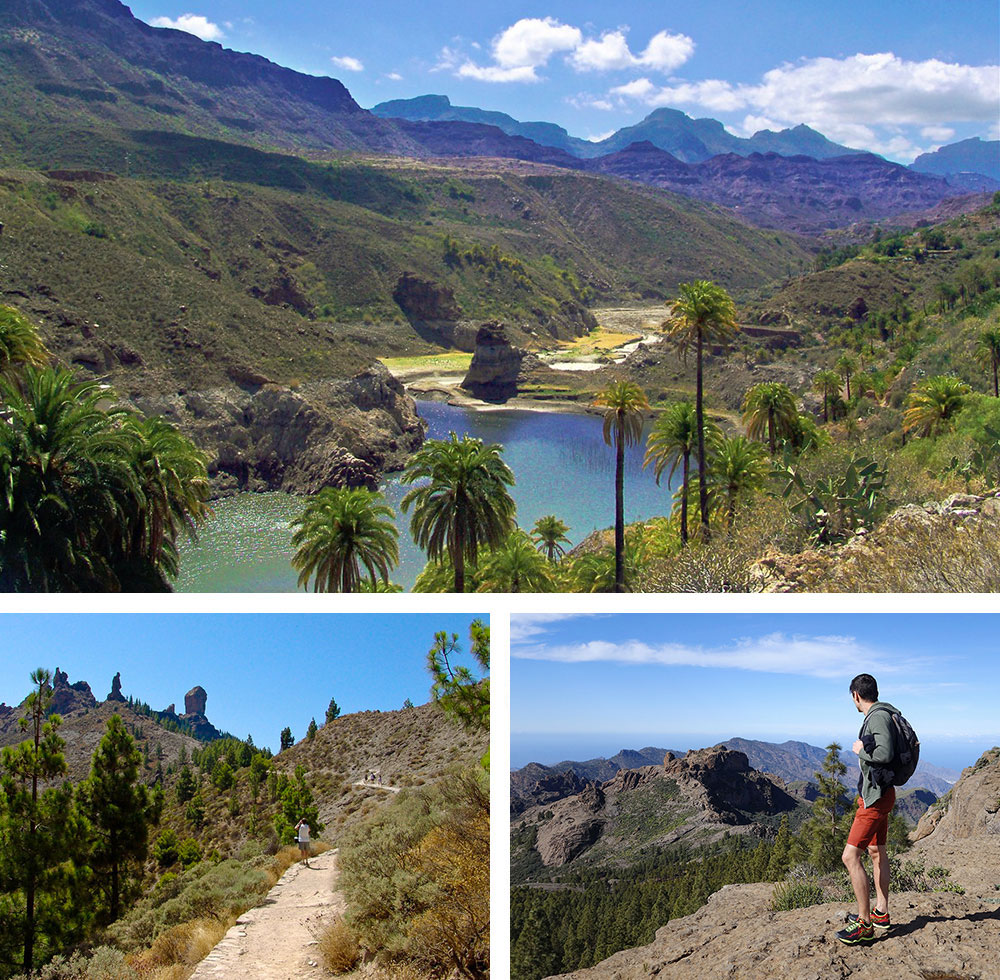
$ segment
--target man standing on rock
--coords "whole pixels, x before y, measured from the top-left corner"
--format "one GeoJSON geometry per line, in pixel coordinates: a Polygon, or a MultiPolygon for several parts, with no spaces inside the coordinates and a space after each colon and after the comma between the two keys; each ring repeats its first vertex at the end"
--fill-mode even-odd
{"type": "Polygon", "coordinates": [[[880,768],[891,765],[896,753],[890,713],[897,710],[890,704],[879,701],[877,683],[870,674],[860,674],[852,680],[849,690],[857,710],[865,716],[859,735],[852,748],[859,759],[858,806],[842,857],[843,862],[848,871],[858,906],[858,913],[848,915],[846,927],[836,934],[841,943],[852,945],[873,942],[876,929],[888,930],[890,926],[888,907],[890,871],[886,845],[889,815],[895,803],[895,788],[891,785],[883,787],[879,781],[880,768]],[[870,910],[870,884],[863,862],[865,849],[872,858],[877,905],[874,910],[870,910]]]}

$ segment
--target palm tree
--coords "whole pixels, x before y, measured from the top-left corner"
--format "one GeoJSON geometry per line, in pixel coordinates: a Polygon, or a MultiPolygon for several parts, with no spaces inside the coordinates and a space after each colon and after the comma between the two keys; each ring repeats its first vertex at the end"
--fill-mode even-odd
{"type": "Polygon", "coordinates": [[[398,564],[397,530],[391,519],[394,514],[380,493],[364,489],[325,487],[310,499],[301,515],[291,522],[295,531],[291,543],[298,549],[291,562],[299,572],[298,585],[306,588],[311,577],[314,592],[358,592],[364,578],[360,566],[365,568],[368,582],[388,581],[390,569],[398,564]]]}
{"type": "Polygon", "coordinates": [[[1000,327],[989,327],[980,334],[975,351],[976,361],[992,371],[995,397],[1000,397],[1000,387],[998,387],[998,369],[1000,369],[1000,327]]]}
{"type": "MultiPolygon", "coordinates": [[[[644,468],[653,462],[657,485],[664,471],[668,470],[668,484],[680,464],[682,473],[680,524],[681,543],[688,543],[688,506],[690,479],[690,456],[697,443],[697,426],[695,405],[691,402],[680,402],[672,405],[657,417],[648,436],[644,468]]],[[[710,441],[718,431],[718,427],[709,420],[704,426],[710,441]]]]}
{"type": "Polygon", "coordinates": [[[564,522],[554,515],[547,515],[538,519],[535,523],[532,530],[532,539],[537,547],[544,551],[549,562],[554,563],[558,557],[564,556],[566,552],[563,545],[570,543],[567,534],[569,527],[564,522]]]}
{"type": "Polygon", "coordinates": [[[916,429],[919,435],[926,436],[948,429],[954,417],[963,407],[965,397],[973,390],[968,384],[953,376],[932,376],[916,386],[910,394],[907,407],[903,417],[903,433],[916,429]]]}
{"type": "Polygon", "coordinates": [[[857,369],[857,363],[854,357],[846,353],[837,360],[835,365],[835,369],[846,384],[846,396],[845,400],[849,402],[851,398],[851,378],[857,369]]]}
{"type": "Polygon", "coordinates": [[[550,561],[541,554],[524,531],[517,527],[499,548],[492,550],[480,566],[481,576],[480,592],[554,592],[554,583],[550,561]]]}
{"type": "Polygon", "coordinates": [[[15,591],[116,590],[121,586],[113,568],[127,547],[129,517],[140,486],[130,462],[135,438],[119,424],[124,410],[103,410],[99,403],[115,395],[96,382],[77,382],[69,371],[27,366],[17,385],[0,379],[0,398],[5,404],[6,420],[0,424],[0,588],[15,591]]]}
{"type": "Polygon", "coordinates": [[[26,366],[42,367],[48,361],[49,353],[40,339],[37,329],[26,317],[13,307],[0,305],[0,377],[12,378],[17,371],[26,366]]]}
{"type": "Polygon", "coordinates": [[[795,396],[786,385],[776,382],[764,382],[753,386],[746,392],[742,408],[744,424],[751,439],[761,440],[766,432],[770,457],[775,457],[778,439],[787,440],[794,434],[798,417],[798,411],[795,396]]]}
{"type": "Polygon", "coordinates": [[[412,505],[411,532],[416,542],[433,561],[449,556],[454,569],[454,590],[461,593],[465,588],[465,561],[477,561],[479,547],[498,547],[514,528],[515,504],[507,488],[515,483],[513,474],[502,458],[502,447],[465,436],[460,441],[454,432],[447,440],[430,440],[409,460],[402,476],[402,483],[411,484],[419,480],[428,480],[408,491],[400,506],[405,513],[412,505]]]}
{"type": "Polygon", "coordinates": [[[813,390],[820,394],[823,398],[824,422],[829,422],[830,418],[829,408],[832,400],[838,396],[840,391],[840,377],[834,370],[822,370],[815,375],[813,381],[813,390]]]}
{"type": "Polygon", "coordinates": [[[741,436],[719,439],[713,449],[711,477],[719,492],[725,496],[726,505],[727,525],[731,533],[734,523],[738,498],[763,487],[769,472],[769,467],[761,444],[741,436]]]}
{"type": "Polygon", "coordinates": [[[624,453],[626,446],[638,444],[641,438],[644,412],[650,408],[644,392],[632,381],[619,381],[612,383],[595,397],[594,406],[605,407],[603,433],[606,444],[615,446],[616,454],[615,485],[615,519],[616,591],[624,592],[624,453]]]}
{"type": "Polygon", "coordinates": [[[125,419],[125,430],[134,434],[130,462],[138,480],[140,492],[135,499],[128,553],[130,559],[147,561],[160,572],[174,577],[177,573],[176,539],[182,528],[193,538],[197,528],[212,512],[207,503],[210,492],[206,455],[174,426],[161,417],[142,418],[131,416],[125,419]]]}
{"type": "Polygon", "coordinates": [[[683,356],[693,346],[696,353],[696,418],[699,482],[699,498],[703,538],[709,538],[707,491],[707,462],[705,450],[703,399],[703,349],[705,344],[726,343],[738,333],[735,305],[725,289],[709,281],[699,280],[679,285],[679,298],[674,302],[670,318],[664,324],[666,336],[674,340],[683,356]]]}

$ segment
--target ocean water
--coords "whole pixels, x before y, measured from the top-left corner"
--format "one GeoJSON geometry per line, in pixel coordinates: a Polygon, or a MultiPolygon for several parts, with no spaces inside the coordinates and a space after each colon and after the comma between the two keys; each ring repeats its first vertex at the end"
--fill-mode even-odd
{"type": "MultiPolygon", "coordinates": [[[[428,422],[428,438],[446,438],[451,431],[504,445],[504,458],[516,477],[513,491],[519,524],[528,530],[540,516],[554,513],[570,526],[569,540],[575,545],[593,531],[614,524],[614,451],[604,443],[601,418],[590,415],[518,410],[477,411],[430,401],[417,403],[419,412],[428,422]]],[[[262,494],[245,493],[217,502],[214,519],[200,532],[198,542],[181,541],[180,572],[175,588],[180,592],[296,592],[296,574],[291,566],[291,521],[303,508],[303,498],[275,492],[262,494]]],[[[643,469],[644,442],[626,452],[625,503],[627,522],[667,513],[671,505],[671,490],[664,481],[657,487],[651,469],[643,469]]],[[[397,516],[401,562],[391,578],[409,589],[427,560],[409,536],[408,519],[398,508],[407,489],[395,475],[381,487],[397,516]]]]}

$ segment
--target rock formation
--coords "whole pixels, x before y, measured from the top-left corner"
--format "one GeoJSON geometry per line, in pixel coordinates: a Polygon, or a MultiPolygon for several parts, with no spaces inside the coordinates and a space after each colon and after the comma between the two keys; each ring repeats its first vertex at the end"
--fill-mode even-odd
{"type": "Polygon", "coordinates": [[[120,672],[117,672],[114,676],[112,682],[112,689],[105,700],[126,703],[126,699],[121,692],[121,683],[120,672]]]}
{"type": "Polygon", "coordinates": [[[204,716],[206,707],[207,697],[207,692],[200,686],[196,686],[186,693],[184,700],[186,715],[195,715],[204,716]]]}
{"type": "MultiPolygon", "coordinates": [[[[663,765],[619,770],[613,778],[601,783],[586,783],[578,793],[528,807],[512,823],[512,830],[535,828],[535,849],[545,867],[560,867],[599,845],[601,860],[613,860],[616,852],[639,846],[665,846],[695,835],[701,840],[713,840],[727,833],[745,832],[755,827],[759,818],[793,811],[802,804],[787,792],[780,780],[751,769],[745,754],[720,747],[691,751],[680,759],[668,752],[663,765]]],[[[553,781],[554,798],[562,784],[553,781]]]]}
{"type": "Polygon", "coordinates": [[[68,674],[57,667],[54,672],[53,679],[53,695],[50,705],[51,712],[66,715],[73,711],[96,706],[97,702],[88,683],[83,680],[70,685],[68,681],[68,674]]]}
{"type": "Polygon", "coordinates": [[[504,324],[498,321],[491,321],[482,325],[477,333],[473,357],[467,374],[461,386],[478,398],[492,402],[504,402],[517,394],[518,388],[526,379],[526,372],[545,368],[538,357],[514,345],[504,324]]]}

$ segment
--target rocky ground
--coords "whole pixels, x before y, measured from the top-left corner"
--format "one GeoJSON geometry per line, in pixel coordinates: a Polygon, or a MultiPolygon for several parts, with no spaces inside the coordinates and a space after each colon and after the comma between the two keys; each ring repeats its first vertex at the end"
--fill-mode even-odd
{"type": "Polygon", "coordinates": [[[660,929],[650,945],[620,952],[592,968],[565,975],[576,980],[637,980],[660,976],[676,980],[772,980],[778,976],[785,980],[897,980],[995,980],[999,976],[996,950],[1000,939],[1000,910],[997,897],[969,894],[908,892],[891,897],[892,930],[868,947],[847,947],[834,938],[850,906],[846,903],[833,903],[785,912],[769,912],[773,884],[729,885],[713,895],[705,907],[660,929]]]}

